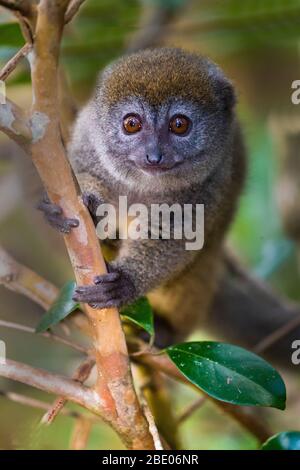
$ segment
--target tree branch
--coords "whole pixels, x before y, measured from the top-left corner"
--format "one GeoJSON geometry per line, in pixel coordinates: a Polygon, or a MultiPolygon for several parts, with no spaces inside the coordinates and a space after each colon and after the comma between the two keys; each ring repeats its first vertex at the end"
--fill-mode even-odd
{"type": "Polygon", "coordinates": [[[90,435],[92,428],[92,422],[88,419],[83,416],[81,416],[76,419],[70,442],[70,449],[73,450],[84,450],[87,446],[90,435]]]}
{"type": "Polygon", "coordinates": [[[142,391],[141,393],[141,401],[144,412],[145,415],[149,425],[149,429],[151,434],[153,438],[154,446],[155,450],[162,450],[164,449],[162,445],[158,430],[152,413],[149,407],[146,399],[142,391]]]}
{"type": "MultiPolygon", "coordinates": [[[[22,405],[41,410],[49,410],[50,403],[34,398],[30,397],[17,393],[8,391],[0,390],[0,397],[3,397],[11,401],[22,405]]],[[[92,414],[83,414],[76,411],[65,408],[61,410],[61,415],[77,419],[78,418],[83,417],[87,419],[93,423],[99,423],[100,421],[99,417],[92,414]]]]}
{"type": "Polygon", "coordinates": [[[72,0],[70,3],[65,15],[65,24],[69,23],[77,13],[81,6],[85,1],[86,0],[72,0]]]}
{"type": "Polygon", "coordinates": [[[45,392],[65,397],[67,399],[80,405],[101,416],[101,412],[105,416],[103,405],[104,405],[95,391],[86,387],[71,379],[42,370],[22,363],[7,359],[5,363],[0,363],[0,376],[17,381],[22,383],[39,389],[45,392]]]}
{"type": "Polygon", "coordinates": [[[202,397],[200,397],[186,407],[181,413],[178,418],[177,424],[181,424],[185,421],[196,411],[203,406],[203,405],[206,401],[206,397],[204,396],[202,397]]]}
{"type": "Polygon", "coordinates": [[[170,448],[174,450],[183,448],[180,442],[176,418],[173,404],[169,393],[167,379],[163,374],[150,368],[141,365],[137,368],[143,382],[141,389],[153,416],[160,435],[170,448]]]}
{"type": "MultiPolygon", "coordinates": [[[[89,358],[81,364],[79,366],[75,372],[72,378],[77,382],[82,384],[88,379],[95,364],[94,358],[89,358]]],[[[51,406],[48,410],[46,414],[42,417],[41,422],[48,425],[52,423],[57,416],[62,410],[67,402],[67,400],[63,397],[58,397],[51,406]]]]}
{"type": "MultiPolygon", "coordinates": [[[[43,332],[45,333],[40,333],[41,336],[48,338],[72,348],[73,349],[84,354],[88,354],[89,350],[69,340],[54,334],[55,333],[47,332],[43,332]]],[[[35,329],[27,326],[12,322],[4,321],[5,320],[0,320],[0,326],[12,329],[29,333],[35,334],[35,329]]]]}
{"type": "MultiPolygon", "coordinates": [[[[257,343],[252,350],[258,354],[264,353],[267,349],[268,350],[273,346],[279,343],[283,339],[287,337],[291,332],[295,331],[295,329],[300,327],[300,312],[299,314],[283,325],[274,331],[257,343]]],[[[296,332],[295,337],[298,337],[296,332]]]]}
{"type": "Polygon", "coordinates": [[[2,69],[0,72],[0,80],[5,81],[8,77],[15,69],[21,60],[28,55],[32,48],[31,44],[26,43],[7,63],[2,69]]]}
{"type": "Polygon", "coordinates": [[[144,5],[140,22],[138,33],[134,35],[129,44],[127,51],[129,53],[137,51],[142,49],[161,46],[168,30],[168,27],[180,10],[179,6],[171,6],[167,5],[162,2],[157,2],[152,6],[144,5]]]}
{"type": "Polygon", "coordinates": [[[24,16],[30,16],[32,13],[33,6],[31,1],[29,0],[0,0],[0,6],[2,6],[12,11],[16,11],[21,13],[24,16]]]}
{"type": "Polygon", "coordinates": [[[52,284],[27,267],[19,263],[14,259],[0,246],[0,284],[2,284],[9,289],[20,294],[24,295],[45,309],[48,309],[55,300],[59,292],[59,290],[52,284]]]}

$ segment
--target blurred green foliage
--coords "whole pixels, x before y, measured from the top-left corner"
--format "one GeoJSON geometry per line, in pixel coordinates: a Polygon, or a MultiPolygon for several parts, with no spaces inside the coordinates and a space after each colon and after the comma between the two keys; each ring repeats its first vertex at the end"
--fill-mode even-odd
{"type": "Polygon", "coordinates": [[[154,6],[152,5],[170,9],[174,9],[175,10],[180,7],[184,6],[187,2],[187,0],[141,0],[145,5],[154,6]]]}

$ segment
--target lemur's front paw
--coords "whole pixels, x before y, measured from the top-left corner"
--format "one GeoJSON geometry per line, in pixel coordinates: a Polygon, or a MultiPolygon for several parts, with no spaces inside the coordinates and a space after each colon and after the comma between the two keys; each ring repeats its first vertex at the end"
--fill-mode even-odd
{"type": "Polygon", "coordinates": [[[135,297],[135,286],[129,277],[120,270],[116,270],[106,274],[94,277],[94,285],[90,286],[78,286],[75,290],[73,300],[77,302],[87,303],[94,308],[102,308],[119,307],[132,301],[135,297]]]}
{"type": "Polygon", "coordinates": [[[101,200],[98,196],[93,193],[89,192],[83,192],[82,197],[83,202],[85,206],[86,206],[90,213],[93,217],[96,217],[97,208],[98,208],[102,201],[101,200]]]}
{"type": "Polygon", "coordinates": [[[63,233],[67,234],[71,232],[72,228],[75,228],[79,226],[79,220],[71,218],[66,218],[63,214],[62,208],[55,204],[51,203],[47,195],[44,195],[42,199],[37,206],[38,210],[42,211],[48,223],[55,229],[63,233]]]}

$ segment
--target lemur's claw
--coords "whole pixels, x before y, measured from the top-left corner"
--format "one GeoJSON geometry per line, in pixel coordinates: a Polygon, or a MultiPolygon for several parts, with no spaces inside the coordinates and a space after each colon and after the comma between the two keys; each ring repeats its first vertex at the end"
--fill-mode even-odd
{"type": "Polygon", "coordinates": [[[134,296],[134,286],[127,276],[126,276],[119,271],[115,271],[102,275],[94,277],[94,285],[88,286],[78,286],[75,290],[73,298],[74,301],[79,302],[87,303],[94,308],[102,308],[119,307],[131,301],[134,296]]]}
{"type": "Polygon", "coordinates": [[[65,234],[69,234],[73,228],[79,227],[79,222],[77,219],[69,218],[64,217],[63,212],[61,207],[55,204],[51,203],[51,202],[46,194],[37,206],[38,210],[42,211],[48,223],[55,229],[65,234]]]}

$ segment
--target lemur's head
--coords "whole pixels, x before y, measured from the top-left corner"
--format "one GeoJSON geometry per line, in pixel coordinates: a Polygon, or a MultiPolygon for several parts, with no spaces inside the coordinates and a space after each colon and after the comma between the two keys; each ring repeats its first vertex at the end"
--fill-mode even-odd
{"type": "Polygon", "coordinates": [[[146,185],[150,190],[179,185],[184,181],[188,184],[193,181],[204,181],[211,173],[222,158],[226,158],[226,149],[232,133],[235,97],[232,85],[217,66],[206,58],[177,49],[164,48],[142,51],[122,58],[104,71],[99,80],[92,106],[98,130],[93,127],[95,147],[99,144],[99,158],[103,159],[108,170],[120,180],[130,185],[141,186],[146,185]]]}

